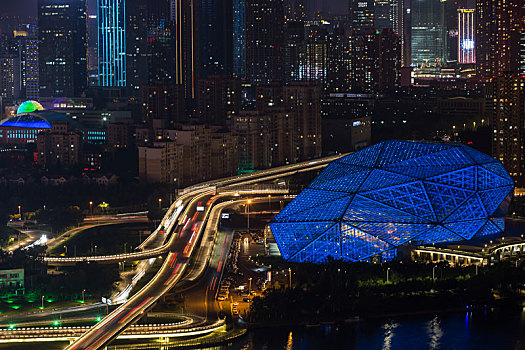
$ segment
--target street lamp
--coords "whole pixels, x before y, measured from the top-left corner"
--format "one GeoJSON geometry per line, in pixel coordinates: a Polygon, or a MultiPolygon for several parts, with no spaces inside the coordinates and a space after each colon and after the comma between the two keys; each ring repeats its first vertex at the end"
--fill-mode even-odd
{"type": "Polygon", "coordinates": [[[18,205],[18,214],[21,218],[21,207],[22,206],[18,205]]]}
{"type": "Polygon", "coordinates": [[[270,211],[271,207],[271,195],[268,195],[268,208],[270,211]]]}
{"type": "Polygon", "coordinates": [[[46,296],[42,296],[41,299],[41,309],[44,310],[44,297],[46,296]]]}
{"type": "Polygon", "coordinates": [[[85,301],[85,291],[87,290],[83,289],[82,294],[82,303],[86,302],[85,301]]]}
{"type": "Polygon", "coordinates": [[[387,268],[386,275],[386,281],[388,284],[389,280],[389,274],[390,268],[387,268]]]}
{"type": "Polygon", "coordinates": [[[436,266],[433,266],[432,273],[432,279],[434,282],[435,278],[435,268],[438,266],[434,265],[436,266]]]}
{"type": "Polygon", "coordinates": [[[92,217],[93,215],[93,201],[91,201],[89,202],[90,208],[90,213],[92,217]]]}
{"type": "Polygon", "coordinates": [[[97,253],[97,245],[95,245],[94,248],[94,254],[96,257],[97,253]]]}
{"type": "Polygon", "coordinates": [[[249,294],[251,294],[251,285],[252,277],[250,277],[249,280],[249,294]]]}
{"type": "Polygon", "coordinates": [[[292,278],[291,271],[291,267],[288,268],[289,276],[289,285],[291,291],[292,288],[292,278]]]}
{"type": "Polygon", "coordinates": [[[158,199],[159,207],[160,209],[162,205],[162,199],[160,198],[158,199]]]}
{"type": "Polygon", "coordinates": [[[65,251],[65,255],[67,255],[67,250],[68,252],[67,248],[68,249],[66,245],[64,245],[65,251]]]}

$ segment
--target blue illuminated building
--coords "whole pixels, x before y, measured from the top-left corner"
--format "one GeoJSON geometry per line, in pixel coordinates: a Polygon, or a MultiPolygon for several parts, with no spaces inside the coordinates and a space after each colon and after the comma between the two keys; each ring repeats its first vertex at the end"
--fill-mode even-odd
{"type": "Polygon", "coordinates": [[[98,29],[99,81],[99,86],[126,87],[126,38],[125,23],[126,19],[125,8],[125,0],[98,0],[98,29]]]}
{"type": "Polygon", "coordinates": [[[504,228],[503,218],[508,208],[514,187],[512,179],[499,161],[462,144],[400,141],[385,141],[333,161],[319,176],[274,218],[270,225],[282,255],[287,260],[301,262],[324,262],[328,256],[349,261],[369,260],[373,258],[387,260],[395,258],[399,246],[405,244],[425,244],[464,240],[501,233],[504,228]]]}

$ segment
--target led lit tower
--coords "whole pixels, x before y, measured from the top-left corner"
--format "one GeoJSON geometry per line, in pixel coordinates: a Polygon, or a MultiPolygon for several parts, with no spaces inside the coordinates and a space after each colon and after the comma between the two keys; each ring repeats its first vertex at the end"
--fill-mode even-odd
{"type": "Polygon", "coordinates": [[[99,86],[126,87],[126,37],[125,22],[126,18],[125,9],[125,0],[98,0],[98,12],[97,16],[98,22],[98,50],[99,60],[98,64],[99,86]]]}
{"type": "Polygon", "coordinates": [[[458,9],[458,63],[463,64],[475,63],[475,24],[474,19],[475,9],[458,9]]]}
{"type": "Polygon", "coordinates": [[[444,1],[440,0],[419,0],[412,2],[412,16],[411,53],[413,66],[423,68],[430,68],[440,66],[445,62],[445,45],[444,34],[445,30],[444,17],[444,1]]]}
{"type": "Polygon", "coordinates": [[[87,67],[87,7],[86,0],[38,0],[38,9],[39,43],[38,49],[39,53],[40,97],[57,96],[80,96],[87,87],[88,80],[87,67]]]}

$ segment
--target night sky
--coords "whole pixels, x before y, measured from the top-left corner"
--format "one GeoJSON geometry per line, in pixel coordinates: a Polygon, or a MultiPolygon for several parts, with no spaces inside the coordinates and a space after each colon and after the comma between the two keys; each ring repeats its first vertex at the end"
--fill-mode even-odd
{"type": "MultiPolygon", "coordinates": [[[[27,16],[31,16],[36,17],[37,12],[36,9],[37,0],[0,0],[1,5],[0,10],[0,14],[9,15],[27,16]]],[[[328,10],[335,13],[346,13],[348,1],[344,0],[323,0],[318,2],[325,2],[328,10]]],[[[92,5],[96,5],[96,0],[87,0],[92,5]]]]}

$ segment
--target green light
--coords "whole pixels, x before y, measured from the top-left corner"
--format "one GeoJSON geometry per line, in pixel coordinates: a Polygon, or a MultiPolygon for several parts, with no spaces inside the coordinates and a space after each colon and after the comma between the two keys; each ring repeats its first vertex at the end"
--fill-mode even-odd
{"type": "Polygon", "coordinates": [[[17,310],[22,306],[18,305],[17,305],[10,306],[14,309],[17,310]]]}
{"type": "Polygon", "coordinates": [[[82,300],[77,300],[75,301],[82,304],[85,302],[82,300]]]}
{"type": "Polygon", "coordinates": [[[35,101],[30,100],[25,102],[20,105],[17,111],[17,114],[26,113],[30,113],[35,111],[39,111],[43,110],[43,108],[41,104],[35,101]]]}
{"type": "Polygon", "coordinates": [[[11,330],[15,328],[15,325],[11,324],[10,324],[8,328],[9,329],[11,330]]]}
{"type": "Polygon", "coordinates": [[[96,322],[100,322],[101,321],[101,317],[100,316],[96,318],[96,322]]]}
{"type": "Polygon", "coordinates": [[[14,302],[13,300],[7,300],[6,302],[10,304],[14,302]]]}
{"type": "Polygon", "coordinates": [[[40,305],[39,309],[42,310],[45,308],[41,306],[40,305]]]}
{"type": "Polygon", "coordinates": [[[55,300],[53,299],[46,299],[46,302],[51,303],[55,300]]]}
{"type": "Polygon", "coordinates": [[[60,325],[59,321],[54,321],[53,325],[55,326],[59,326],[60,325]]]}

